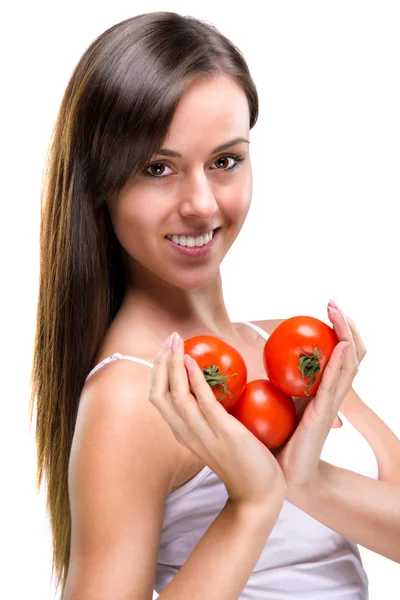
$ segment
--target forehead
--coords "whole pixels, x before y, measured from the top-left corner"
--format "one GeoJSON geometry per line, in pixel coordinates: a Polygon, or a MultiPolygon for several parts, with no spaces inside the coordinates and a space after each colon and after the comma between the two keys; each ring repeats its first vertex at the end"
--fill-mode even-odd
{"type": "Polygon", "coordinates": [[[236,82],[225,76],[218,76],[211,78],[202,78],[191,83],[185,91],[179,103],[163,146],[185,153],[185,148],[192,149],[198,145],[200,149],[213,148],[230,139],[241,136],[248,139],[250,123],[250,112],[247,98],[243,90],[236,82]]]}

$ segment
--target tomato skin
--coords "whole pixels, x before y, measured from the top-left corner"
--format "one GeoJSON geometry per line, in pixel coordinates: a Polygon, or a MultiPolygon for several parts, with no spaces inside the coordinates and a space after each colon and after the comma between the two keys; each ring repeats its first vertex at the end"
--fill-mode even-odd
{"type": "Polygon", "coordinates": [[[292,398],[278,389],[269,381],[265,379],[257,379],[247,383],[241,397],[229,413],[236,418],[248,429],[270,450],[278,448],[285,442],[295,429],[296,421],[296,411],[295,404],[292,398]]]}
{"type": "Polygon", "coordinates": [[[216,398],[224,408],[228,411],[234,406],[239,399],[243,391],[247,381],[247,368],[244,360],[240,353],[232,346],[219,338],[215,336],[207,335],[198,335],[184,341],[184,353],[189,355],[197,362],[210,386],[216,398]],[[217,383],[218,376],[222,376],[222,381],[225,382],[226,388],[224,391],[223,385],[217,383]]]}
{"type": "Polygon", "coordinates": [[[279,324],[267,340],[264,346],[263,355],[264,367],[269,380],[281,391],[292,396],[299,397],[314,396],[317,391],[323,372],[335,346],[340,342],[334,330],[325,323],[313,317],[305,316],[296,316],[286,320],[279,324]],[[305,353],[319,358],[313,362],[321,370],[315,374],[315,380],[311,386],[312,376],[303,378],[299,360],[305,353]]]}

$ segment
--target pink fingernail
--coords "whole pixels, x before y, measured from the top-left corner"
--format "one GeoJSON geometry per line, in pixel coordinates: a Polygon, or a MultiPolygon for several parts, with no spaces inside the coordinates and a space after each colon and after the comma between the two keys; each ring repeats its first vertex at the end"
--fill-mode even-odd
{"type": "Polygon", "coordinates": [[[171,340],[173,333],[166,338],[161,347],[162,349],[166,348],[169,349],[171,344],[171,340]]]}
{"type": "Polygon", "coordinates": [[[333,308],[340,311],[341,310],[337,303],[331,299],[329,301],[329,305],[333,308]]]}
{"type": "Polygon", "coordinates": [[[172,338],[171,348],[172,352],[176,352],[177,351],[179,347],[179,343],[180,337],[178,333],[176,332],[174,332],[172,338]]]}
{"type": "Polygon", "coordinates": [[[342,350],[342,357],[344,357],[346,353],[347,349],[349,345],[348,341],[343,347],[342,350]]]}

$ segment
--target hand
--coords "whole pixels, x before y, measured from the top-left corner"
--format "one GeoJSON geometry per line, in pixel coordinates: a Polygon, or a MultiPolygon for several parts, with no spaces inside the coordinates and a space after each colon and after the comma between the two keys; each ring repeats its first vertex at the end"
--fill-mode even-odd
{"type": "Polygon", "coordinates": [[[285,498],[286,483],[278,463],[272,454],[250,431],[231,415],[226,410],[216,399],[199,366],[193,360],[193,368],[184,362],[183,341],[179,337],[177,351],[163,346],[156,357],[153,369],[149,399],[169,425],[177,441],[198,457],[215,472],[225,484],[229,497],[234,502],[266,507],[272,498],[285,498]]]}
{"type": "Polygon", "coordinates": [[[306,487],[310,485],[314,485],[319,476],[320,457],[324,443],[343,400],[351,388],[354,379],[359,370],[359,366],[366,353],[366,348],[352,320],[343,313],[336,303],[328,304],[328,314],[339,340],[325,369],[316,395],[311,398],[297,427],[288,442],[279,450],[275,454],[285,476],[289,488],[306,487]],[[346,341],[348,346],[346,351],[346,341]]]}

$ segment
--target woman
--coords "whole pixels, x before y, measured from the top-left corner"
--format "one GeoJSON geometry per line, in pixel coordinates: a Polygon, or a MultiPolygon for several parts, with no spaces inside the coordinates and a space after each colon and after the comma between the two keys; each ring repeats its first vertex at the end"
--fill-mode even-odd
{"type": "Polygon", "coordinates": [[[215,335],[237,348],[246,362],[249,380],[266,377],[261,358],[265,340],[280,320],[232,323],[225,306],[219,266],[241,229],[251,204],[252,184],[248,134],[258,119],[258,94],[240,51],[209,24],[172,13],[148,13],[119,23],[97,38],[80,60],[65,93],[54,133],[47,176],[41,236],[42,260],[33,379],[32,409],[37,397],[38,483],[46,473],[54,555],[53,567],[65,600],[101,598],[151,598],[154,587],[162,599],[201,598],[225,600],[265,598],[367,598],[367,581],[356,543],[400,562],[399,474],[400,441],[355,394],[351,385],[366,349],[352,321],[333,305],[327,313],[339,338],[315,398],[306,405],[296,398],[299,425],[288,443],[273,455],[253,435],[217,403],[200,370],[184,358],[182,340],[201,334],[215,335]],[[195,255],[192,246],[205,248],[195,255]],[[172,343],[170,332],[180,334],[172,343]]]}

